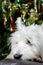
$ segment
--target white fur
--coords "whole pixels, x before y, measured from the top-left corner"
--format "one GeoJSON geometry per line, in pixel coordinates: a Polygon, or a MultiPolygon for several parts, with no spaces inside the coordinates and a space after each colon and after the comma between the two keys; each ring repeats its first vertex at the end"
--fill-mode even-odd
{"type": "Polygon", "coordinates": [[[39,55],[42,59],[43,61],[43,24],[41,25],[35,25],[33,24],[29,26],[24,26],[26,25],[22,24],[22,21],[20,17],[16,19],[18,20],[16,22],[17,26],[17,30],[13,33],[12,32],[12,37],[10,38],[11,40],[10,39],[11,45],[11,53],[6,57],[9,58],[13,58],[14,60],[14,55],[17,54],[22,54],[21,60],[22,59],[23,60],[27,60],[37,58],[39,58],[39,55]],[[28,39],[30,42],[29,44],[27,41],[28,39]]]}

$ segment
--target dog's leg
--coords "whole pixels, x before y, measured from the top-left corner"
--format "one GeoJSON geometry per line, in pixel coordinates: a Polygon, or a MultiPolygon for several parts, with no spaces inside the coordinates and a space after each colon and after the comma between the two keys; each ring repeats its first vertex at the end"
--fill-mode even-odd
{"type": "Polygon", "coordinates": [[[7,59],[14,59],[12,51],[6,58],[7,59]]]}
{"type": "Polygon", "coordinates": [[[32,61],[41,62],[42,62],[42,58],[43,57],[39,56],[32,61]]]}

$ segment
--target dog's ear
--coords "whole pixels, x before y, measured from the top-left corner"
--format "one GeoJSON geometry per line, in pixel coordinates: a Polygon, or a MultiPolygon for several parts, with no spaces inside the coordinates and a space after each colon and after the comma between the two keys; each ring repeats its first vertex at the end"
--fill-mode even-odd
{"type": "Polygon", "coordinates": [[[21,30],[24,29],[24,24],[21,22],[23,22],[21,18],[22,17],[18,17],[16,21],[17,30],[21,30]]]}

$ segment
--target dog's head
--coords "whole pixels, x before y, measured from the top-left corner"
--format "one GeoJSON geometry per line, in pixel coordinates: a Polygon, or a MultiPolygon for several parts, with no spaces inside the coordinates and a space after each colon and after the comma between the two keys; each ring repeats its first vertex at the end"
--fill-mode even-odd
{"type": "Polygon", "coordinates": [[[32,37],[27,37],[26,35],[19,31],[18,31],[12,34],[11,43],[11,50],[13,54],[13,57],[16,59],[28,60],[37,58],[38,56],[38,52],[39,54],[38,50],[37,43],[36,45],[37,41],[35,41],[35,37],[32,35],[33,36],[29,35],[32,37]]]}
{"type": "Polygon", "coordinates": [[[38,55],[39,55],[39,49],[37,43],[39,42],[36,40],[36,33],[37,33],[37,31],[35,31],[34,30],[32,31],[32,28],[33,26],[31,26],[30,28],[26,28],[26,30],[17,30],[17,31],[13,33],[11,38],[11,50],[13,54],[13,56],[15,59],[30,60],[31,58],[32,60],[36,58],[38,58],[38,55]],[[27,32],[25,32],[25,31],[27,31],[27,32]],[[29,30],[28,30],[29,29],[29,30]],[[24,32],[23,32],[24,31],[24,32]],[[28,33],[29,32],[29,33],[28,33]],[[36,33],[35,32],[36,32],[36,33]],[[26,33],[26,34],[25,34],[26,33]]]}

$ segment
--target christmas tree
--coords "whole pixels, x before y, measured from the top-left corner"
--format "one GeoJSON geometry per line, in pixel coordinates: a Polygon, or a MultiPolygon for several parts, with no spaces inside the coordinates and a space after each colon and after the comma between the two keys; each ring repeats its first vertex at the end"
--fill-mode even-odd
{"type": "Polygon", "coordinates": [[[10,47],[10,43],[6,40],[8,40],[10,35],[10,31],[6,29],[6,27],[4,25],[4,20],[2,8],[2,1],[0,1],[0,60],[6,57],[10,52],[11,48],[10,47]]]}

